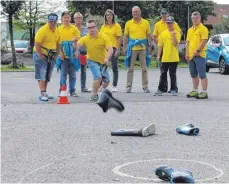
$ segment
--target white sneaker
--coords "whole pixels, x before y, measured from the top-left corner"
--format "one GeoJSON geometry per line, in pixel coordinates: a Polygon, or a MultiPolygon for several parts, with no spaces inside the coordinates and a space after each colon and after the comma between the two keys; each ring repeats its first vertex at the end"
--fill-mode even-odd
{"type": "Polygon", "coordinates": [[[155,129],[155,124],[151,124],[146,127],[142,129],[142,136],[144,137],[155,134],[156,128],[155,129]]]}
{"type": "Polygon", "coordinates": [[[41,101],[48,101],[48,99],[45,93],[41,93],[41,97],[40,95],[39,98],[41,101]]]}
{"type": "Polygon", "coordinates": [[[113,85],[112,92],[117,92],[117,88],[118,87],[114,86],[113,85]]]}

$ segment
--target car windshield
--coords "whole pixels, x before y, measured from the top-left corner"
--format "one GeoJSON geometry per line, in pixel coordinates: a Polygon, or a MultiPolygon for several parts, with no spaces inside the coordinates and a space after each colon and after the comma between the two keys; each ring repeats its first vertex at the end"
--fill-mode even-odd
{"type": "Polygon", "coordinates": [[[223,39],[226,46],[229,46],[229,37],[224,37],[223,39]]]}
{"type": "Polygon", "coordinates": [[[27,48],[27,42],[20,42],[16,41],[18,42],[14,42],[15,46],[15,48],[27,48]]]}

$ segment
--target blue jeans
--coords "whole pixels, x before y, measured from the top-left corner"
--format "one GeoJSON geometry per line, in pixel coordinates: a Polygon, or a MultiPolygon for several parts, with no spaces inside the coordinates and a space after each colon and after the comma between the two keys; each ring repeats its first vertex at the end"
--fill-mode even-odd
{"type": "Polygon", "coordinates": [[[117,86],[118,82],[118,74],[119,76],[118,69],[118,57],[115,57],[114,55],[117,49],[118,48],[113,48],[113,53],[111,59],[113,74],[113,86],[117,86]]]}
{"type": "Polygon", "coordinates": [[[199,57],[194,57],[189,63],[189,68],[191,77],[194,78],[199,76],[200,79],[203,79],[207,77],[206,74],[206,59],[202,57],[198,56],[199,57]]]}
{"type": "Polygon", "coordinates": [[[70,93],[75,92],[76,78],[76,70],[74,66],[70,61],[69,59],[65,59],[62,63],[60,69],[60,86],[64,85],[65,84],[66,86],[67,77],[67,73],[69,76],[69,87],[70,93]]]}
{"type": "Polygon", "coordinates": [[[55,65],[55,62],[51,60],[51,61],[48,62],[46,59],[40,59],[37,54],[38,53],[34,53],[33,55],[33,59],[35,64],[35,78],[36,80],[40,80],[49,82],[51,78],[52,73],[55,65]]]}
{"type": "Polygon", "coordinates": [[[85,89],[86,87],[86,71],[87,65],[81,65],[81,70],[80,68],[81,72],[81,77],[80,75],[81,83],[81,89],[85,89]]]}
{"type": "Polygon", "coordinates": [[[100,64],[96,62],[90,60],[86,60],[89,62],[87,62],[90,69],[93,75],[94,80],[101,79],[102,79],[103,82],[108,82],[109,84],[110,80],[109,74],[109,70],[108,68],[105,70],[102,69],[102,64],[100,64]]]}

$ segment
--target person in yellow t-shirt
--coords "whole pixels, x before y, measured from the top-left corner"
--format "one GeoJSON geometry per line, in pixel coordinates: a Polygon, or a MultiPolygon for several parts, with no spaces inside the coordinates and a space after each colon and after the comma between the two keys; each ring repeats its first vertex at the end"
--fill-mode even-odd
{"type": "Polygon", "coordinates": [[[127,76],[126,93],[131,93],[132,86],[134,73],[134,65],[138,55],[139,57],[140,63],[142,71],[142,83],[143,91],[146,93],[150,93],[150,90],[148,88],[148,74],[147,67],[151,61],[149,55],[151,52],[151,47],[152,47],[151,43],[152,41],[151,30],[149,22],[141,17],[141,11],[139,7],[135,5],[132,9],[132,13],[133,19],[129,20],[125,25],[123,44],[123,54],[126,55],[126,59],[125,63],[128,68],[127,76]]]}
{"type": "MultiPolygon", "coordinates": [[[[158,40],[162,32],[163,32],[168,29],[167,26],[167,25],[166,21],[169,15],[166,9],[161,9],[161,13],[160,11],[161,16],[161,20],[156,23],[154,27],[153,36],[154,41],[157,45],[158,44],[158,40]]],[[[181,34],[182,34],[182,32],[178,24],[174,21],[174,29],[181,34]]]]}
{"type": "MultiPolygon", "coordinates": [[[[80,67],[81,75],[80,73],[81,88],[81,92],[84,93],[91,93],[91,89],[89,89],[86,87],[87,69],[87,61],[86,56],[87,52],[85,48],[81,47],[80,51],[79,49],[80,54],[79,58],[80,62],[80,67]]],[[[74,15],[74,18],[75,26],[79,29],[80,33],[80,37],[81,37],[85,36],[88,32],[88,31],[86,27],[87,26],[83,26],[83,16],[80,12],[76,12],[74,15]]]]}
{"type": "Polygon", "coordinates": [[[189,68],[192,79],[193,85],[193,90],[188,94],[187,95],[188,98],[207,99],[208,98],[207,89],[208,85],[208,81],[206,73],[206,55],[208,36],[208,30],[201,22],[201,16],[199,12],[193,12],[191,16],[193,24],[194,25],[190,28],[189,28],[186,40],[186,59],[189,63],[189,68]],[[199,78],[201,79],[202,91],[201,93],[198,93],[199,78]]]}
{"type": "Polygon", "coordinates": [[[33,59],[35,63],[35,78],[38,82],[39,87],[41,92],[41,94],[38,98],[42,101],[47,101],[54,98],[53,96],[49,96],[47,93],[47,86],[49,81],[50,81],[53,70],[53,69],[55,65],[56,56],[57,56],[60,50],[61,38],[60,34],[56,26],[58,18],[57,14],[52,13],[48,15],[48,22],[38,30],[35,36],[35,43],[34,50],[33,59]]]}
{"type": "Polygon", "coordinates": [[[71,62],[70,57],[73,57],[69,55],[69,53],[65,52],[72,48],[72,52],[74,55],[74,59],[76,57],[74,52],[77,40],[80,38],[80,33],[77,27],[76,27],[70,23],[71,17],[71,15],[67,12],[63,12],[61,16],[62,25],[58,28],[59,31],[61,35],[62,44],[61,45],[60,57],[61,61],[60,70],[60,88],[59,92],[61,91],[61,87],[62,85],[66,85],[67,75],[68,73],[69,77],[69,90],[70,96],[74,97],[78,97],[78,96],[75,91],[76,79],[76,69],[73,62],[71,62]]]}
{"type": "Polygon", "coordinates": [[[109,38],[112,44],[113,49],[113,53],[111,59],[112,68],[113,72],[113,85],[112,92],[116,92],[117,91],[118,77],[118,60],[120,49],[122,32],[121,27],[118,23],[115,22],[115,15],[113,11],[109,9],[106,11],[104,16],[105,22],[102,26],[100,30],[100,33],[102,33],[106,34],[109,38]]]}
{"type": "Polygon", "coordinates": [[[155,95],[162,95],[164,89],[166,84],[165,81],[167,81],[167,73],[169,69],[169,71],[171,83],[171,91],[172,95],[177,95],[178,87],[177,89],[177,84],[176,73],[178,62],[180,61],[179,56],[179,51],[178,46],[181,38],[181,34],[177,31],[175,30],[174,25],[174,18],[170,16],[169,16],[166,21],[167,26],[167,30],[163,32],[160,36],[158,40],[158,48],[157,61],[161,61],[161,72],[159,84],[158,89],[155,95]],[[161,57],[162,54],[162,59],[161,57]]]}
{"type": "MultiPolygon", "coordinates": [[[[163,32],[167,30],[167,26],[166,21],[169,15],[168,11],[167,10],[163,8],[163,10],[162,8],[160,13],[161,17],[161,20],[156,23],[154,27],[153,36],[154,41],[157,45],[158,44],[158,40],[160,36],[163,32]]],[[[182,34],[182,32],[178,24],[174,21],[174,29],[181,34],[182,34]]],[[[164,85],[164,89],[161,91],[166,92],[170,92],[172,91],[168,91],[168,85],[168,81],[165,81],[165,82],[167,85],[164,85]]],[[[157,67],[159,66],[160,68],[161,61],[157,61],[157,67]]]]}
{"type": "Polygon", "coordinates": [[[95,101],[97,102],[99,98],[98,93],[100,86],[102,80],[102,85],[104,89],[108,86],[110,81],[109,72],[107,66],[108,63],[113,53],[112,43],[111,42],[109,38],[106,34],[100,33],[98,31],[97,22],[94,20],[89,20],[87,23],[88,34],[85,36],[80,38],[77,44],[76,50],[78,55],[78,51],[81,47],[85,47],[87,51],[87,62],[90,69],[93,75],[94,80],[93,85],[93,93],[91,97],[91,101],[95,101]]]}

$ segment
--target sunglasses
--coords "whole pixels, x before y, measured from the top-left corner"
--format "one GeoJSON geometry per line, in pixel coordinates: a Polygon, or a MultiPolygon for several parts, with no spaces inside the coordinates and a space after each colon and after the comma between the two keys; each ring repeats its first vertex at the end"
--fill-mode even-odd
{"type": "Polygon", "coordinates": [[[161,13],[162,15],[166,15],[168,13],[161,13]]]}

